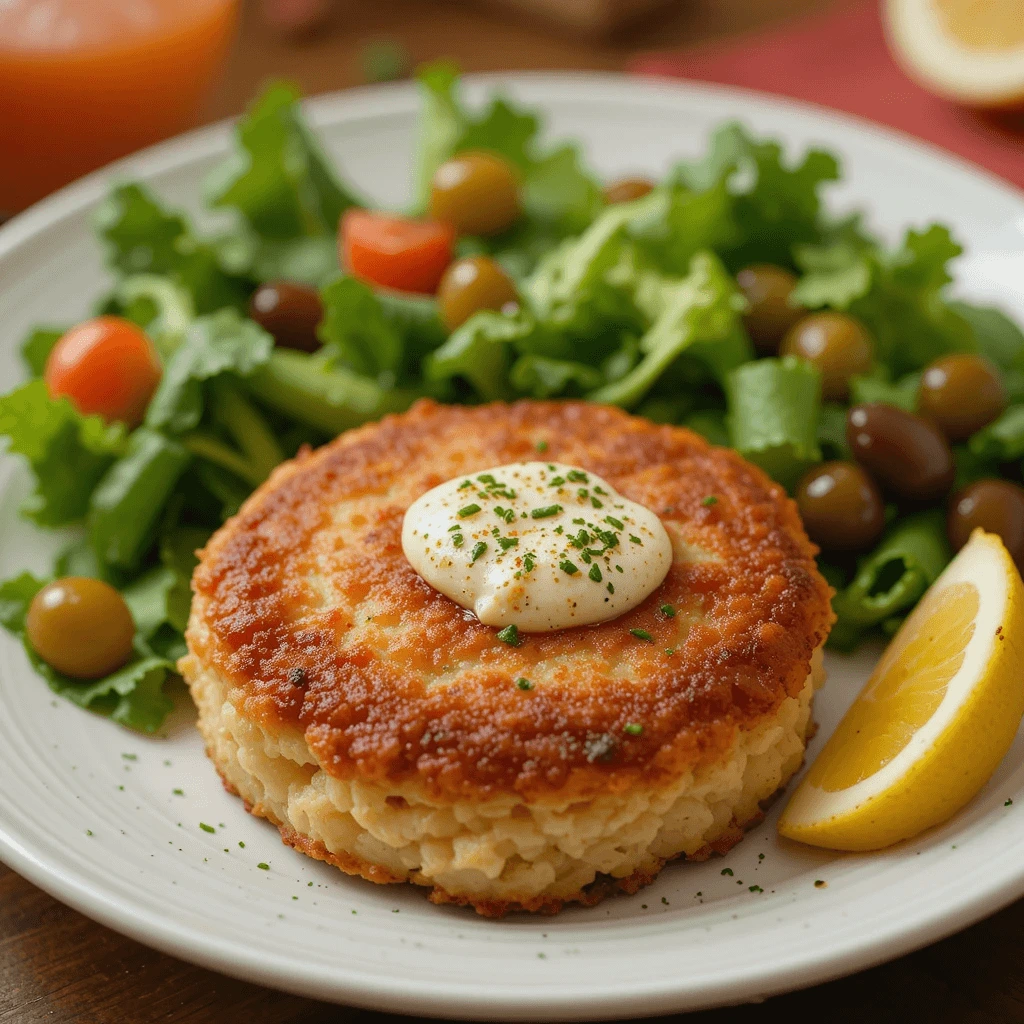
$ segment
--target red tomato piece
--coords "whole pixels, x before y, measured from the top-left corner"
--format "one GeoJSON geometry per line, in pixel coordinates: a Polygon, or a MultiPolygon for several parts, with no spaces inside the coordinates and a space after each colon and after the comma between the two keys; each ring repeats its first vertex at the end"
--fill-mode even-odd
{"type": "Polygon", "coordinates": [[[369,283],[402,291],[433,293],[454,255],[455,231],[451,226],[435,221],[409,219],[389,214],[351,208],[341,220],[340,251],[342,263],[355,276],[369,283]]]}
{"type": "Polygon", "coordinates": [[[147,406],[161,378],[162,368],[158,354],[145,332],[132,322],[113,316],[100,316],[73,327],[60,338],[49,355],[44,372],[44,379],[51,397],[66,396],[83,415],[97,414],[108,422],[121,421],[132,427],[141,423],[147,406]]]}

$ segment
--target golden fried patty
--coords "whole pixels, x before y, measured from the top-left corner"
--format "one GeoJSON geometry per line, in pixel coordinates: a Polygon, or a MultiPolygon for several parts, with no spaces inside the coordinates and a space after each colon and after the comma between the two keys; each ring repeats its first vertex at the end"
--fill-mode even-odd
{"type": "Polygon", "coordinates": [[[583,797],[640,783],[652,787],[717,760],[733,746],[737,731],[752,728],[801,691],[830,621],[829,588],[817,571],[793,502],[756,467],[684,429],[660,426],[611,408],[584,403],[524,402],[468,408],[422,402],[408,412],[347,433],[326,447],[285,464],[210,541],[195,575],[188,664],[217,674],[227,684],[230,701],[263,730],[298,729],[321,768],[337,779],[413,781],[434,799],[583,797]],[[403,514],[415,498],[445,480],[485,467],[538,458],[539,450],[552,460],[580,466],[605,478],[625,496],[658,512],[674,543],[674,563],[662,585],[638,608],[609,623],[526,637],[515,649],[417,576],[403,555],[400,539],[403,514]],[[623,731],[630,722],[643,725],[640,736],[623,731]],[[523,676],[535,685],[527,692],[514,685],[523,676]],[[667,603],[677,610],[673,618],[658,610],[667,603]]]}

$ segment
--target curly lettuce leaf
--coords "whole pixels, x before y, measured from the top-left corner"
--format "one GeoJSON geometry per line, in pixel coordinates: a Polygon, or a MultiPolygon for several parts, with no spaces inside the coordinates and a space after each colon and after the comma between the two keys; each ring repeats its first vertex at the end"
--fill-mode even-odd
{"type": "Polygon", "coordinates": [[[872,335],[876,357],[896,377],[918,370],[939,356],[952,352],[973,350],[976,345],[973,327],[956,306],[943,300],[944,287],[952,280],[947,264],[962,251],[945,226],[934,224],[922,231],[908,229],[902,244],[891,252],[876,246],[852,246],[846,242],[824,247],[802,246],[796,250],[797,260],[805,273],[791,297],[794,303],[811,308],[826,307],[846,311],[863,323],[872,335]]]}
{"type": "Polygon", "coordinates": [[[632,407],[641,401],[667,369],[684,353],[702,363],[721,381],[731,370],[752,358],[753,352],[741,326],[742,300],[731,277],[717,258],[712,253],[701,253],[693,258],[689,275],[671,290],[661,314],[638,343],[642,357],[639,363],[623,377],[591,392],[589,396],[593,401],[632,407]]]}
{"type": "Polygon", "coordinates": [[[32,598],[48,582],[27,573],[0,583],[0,624],[21,640],[34,668],[45,680],[52,691],[82,707],[111,718],[118,723],[141,732],[152,733],[159,729],[173,705],[163,690],[165,682],[175,673],[173,661],[151,652],[143,635],[136,633],[136,657],[123,668],[99,680],[88,681],[74,680],[54,670],[37,655],[29,643],[25,631],[25,620],[32,598]]]}
{"type": "Polygon", "coordinates": [[[95,227],[105,246],[108,265],[119,276],[146,274],[167,277],[190,296],[196,313],[206,313],[228,306],[245,309],[249,287],[246,281],[224,269],[217,247],[198,238],[182,215],[168,212],[139,184],[125,183],[114,186],[95,214],[95,227]]]}
{"type": "Polygon", "coordinates": [[[51,351],[65,332],[62,328],[36,327],[31,331],[22,344],[21,349],[22,358],[29,370],[32,377],[38,377],[42,376],[51,351]]]}
{"type": "Polygon", "coordinates": [[[236,150],[209,175],[204,188],[210,206],[236,209],[259,236],[269,239],[292,239],[303,236],[334,236],[342,214],[350,207],[364,205],[349,188],[341,184],[314,134],[308,129],[300,107],[298,90],[290,84],[271,84],[240,119],[235,129],[236,150]]]}
{"type": "Polygon", "coordinates": [[[9,437],[9,450],[27,460],[35,479],[35,488],[23,506],[22,513],[43,527],[56,527],[79,521],[85,516],[93,489],[111,464],[126,449],[125,430],[122,424],[107,425],[99,416],[81,416],[67,398],[51,399],[43,380],[36,379],[0,397],[0,436],[9,437]]]}
{"type": "Polygon", "coordinates": [[[1024,332],[1010,317],[995,307],[979,306],[960,301],[949,302],[950,308],[967,322],[973,331],[976,350],[1004,370],[1024,370],[1024,332]]]}
{"type": "Polygon", "coordinates": [[[243,377],[247,376],[269,359],[273,344],[273,338],[254,322],[243,318],[230,308],[198,319],[189,326],[184,340],[167,362],[161,381],[147,409],[146,422],[148,427],[181,434],[199,424],[204,409],[204,384],[211,379],[228,373],[243,377]]]}

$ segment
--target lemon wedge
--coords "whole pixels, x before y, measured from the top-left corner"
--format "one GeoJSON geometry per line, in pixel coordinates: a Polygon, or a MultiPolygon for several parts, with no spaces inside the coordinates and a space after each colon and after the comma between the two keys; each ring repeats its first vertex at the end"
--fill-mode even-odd
{"type": "Polygon", "coordinates": [[[861,851],[879,849],[915,835],[948,819],[983,787],[1010,746],[1024,713],[1024,584],[1000,537],[978,529],[918,604],[890,644],[864,688],[810,768],[783,813],[777,829],[783,836],[811,845],[840,850],[861,851]]]}
{"type": "Polygon", "coordinates": [[[983,106],[1008,106],[1024,99],[1024,9],[1020,0],[885,0],[884,7],[887,35],[894,54],[910,75],[932,91],[969,104],[983,106]]]}

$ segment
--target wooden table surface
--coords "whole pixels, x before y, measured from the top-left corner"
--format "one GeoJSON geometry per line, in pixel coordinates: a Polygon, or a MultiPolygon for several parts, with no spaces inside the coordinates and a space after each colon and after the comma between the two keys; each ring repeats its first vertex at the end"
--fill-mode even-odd
{"type": "MultiPolygon", "coordinates": [[[[647,49],[681,46],[745,31],[830,4],[827,0],[685,0],[607,43],[578,41],[540,26],[441,0],[387,0],[377,4],[343,0],[329,32],[298,45],[273,38],[249,9],[223,83],[209,105],[210,120],[238,112],[266,76],[287,76],[312,93],[361,83],[359,55],[367,41],[382,38],[401,40],[415,62],[450,55],[466,70],[542,68],[621,68],[631,54],[647,49]]],[[[342,1009],[270,991],[203,970],[151,950],[87,920],[0,865],[0,1024],[67,1022],[78,1024],[279,1024],[345,1021],[385,1024],[385,1015],[342,1009]]],[[[844,980],[772,1000],[769,1007],[796,1021],[860,1022],[1024,1022],[1024,902],[951,938],[897,961],[844,980]]],[[[694,1024],[759,1021],[769,1008],[749,1006],[693,1015],[694,1024]]]]}

